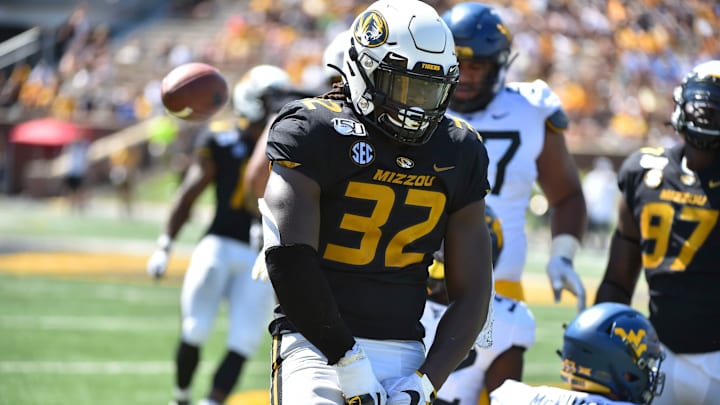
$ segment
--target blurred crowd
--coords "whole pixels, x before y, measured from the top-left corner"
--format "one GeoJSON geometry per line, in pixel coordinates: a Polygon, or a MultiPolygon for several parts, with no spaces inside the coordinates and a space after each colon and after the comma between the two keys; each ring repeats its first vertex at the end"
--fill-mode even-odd
{"type": "MultiPolygon", "coordinates": [[[[668,96],[687,70],[699,62],[720,56],[720,4],[701,0],[503,0],[488,2],[499,9],[514,38],[514,50],[517,55],[507,80],[530,81],[543,78],[559,94],[572,120],[568,136],[571,146],[591,145],[611,150],[629,149],[643,143],[668,144],[676,140],[666,125],[673,102],[668,96]]],[[[189,61],[203,61],[219,66],[233,82],[248,68],[259,63],[275,64],[286,69],[299,87],[318,88],[323,84],[321,57],[325,46],[351,23],[352,16],[367,5],[368,1],[348,0],[216,0],[221,7],[209,7],[206,0],[184,16],[190,19],[214,20],[216,29],[205,38],[192,44],[179,42],[172,36],[110,41],[107,26],[89,24],[83,9],[76,10],[57,34],[57,57],[55,61],[38,63],[33,66],[18,64],[8,78],[0,78],[0,106],[46,112],[63,118],[112,120],[120,126],[162,114],[159,80],[170,68],[189,61]],[[146,74],[124,75],[118,73],[129,67],[146,74]]],[[[442,13],[458,0],[427,0],[442,13]]]]}
{"type": "Polygon", "coordinates": [[[43,57],[37,63],[22,62],[16,63],[6,79],[0,78],[0,107],[7,109],[10,115],[23,119],[28,116],[47,115],[71,121],[86,121],[111,122],[120,124],[132,122],[140,118],[136,113],[139,107],[130,86],[121,85],[115,81],[115,66],[109,26],[105,24],[90,24],[85,7],[79,7],[73,11],[63,24],[53,29],[45,28],[47,37],[51,38],[52,46],[44,51],[43,57]]]}

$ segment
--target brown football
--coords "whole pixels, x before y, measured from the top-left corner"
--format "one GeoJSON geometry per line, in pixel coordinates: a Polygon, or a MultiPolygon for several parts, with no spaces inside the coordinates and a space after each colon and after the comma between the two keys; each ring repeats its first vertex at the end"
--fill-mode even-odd
{"type": "Polygon", "coordinates": [[[172,70],[163,78],[161,87],[162,101],[167,111],[172,115],[183,120],[196,121],[203,121],[210,118],[224,107],[228,100],[228,86],[223,76],[218,69],[205,63],[193,62],[178,66],[172,70]]]}

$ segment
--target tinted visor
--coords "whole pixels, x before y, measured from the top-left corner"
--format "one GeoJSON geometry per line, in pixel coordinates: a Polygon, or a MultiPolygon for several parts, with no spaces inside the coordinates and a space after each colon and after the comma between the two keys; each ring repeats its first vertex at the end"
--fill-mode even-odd
{"type": "Polygon", "coordinates": [[[396,69],[386,65],[381,65],[374,74],[375,85],[376,91],[385,95],[387,101],[392,103],[409,107],[418,107],[426,111],[442,110],[446,107],[448,98],[456,82],[454,78],[442,76],[437,77],[396,69]]]}

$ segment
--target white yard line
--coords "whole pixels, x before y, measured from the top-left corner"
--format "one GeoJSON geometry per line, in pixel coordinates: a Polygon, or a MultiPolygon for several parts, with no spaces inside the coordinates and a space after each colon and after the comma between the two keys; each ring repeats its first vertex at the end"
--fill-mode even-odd
{"type": "MultiPolygon", "coordinates": [[[[155,374],[174,374],[174,367],[171,360],[161,361],[59,361],[23,360],[21,361],[0,361],[0,374],[69,374],[92,375],[142,374],[146,375],[155,374]]],[[[269,372],[270,365],[264,362],[251,360],[246,365],[245,373],[261,373],[265,371],[269,372]]],[[[200,363],[199,374],[211,374],[217,366],[216,362],[207,360],[200,363]]]]}
{"type": "MultiPolygon", "coordinates": [[[[171,361],[151,361],[133,362],[109,361],[105,362],[95,361],[0,361],[0,374],[168,374],[173,372],[173,366],[171,361]]],[[[202,364],[201,367],[206,367],[210,364],[202,364]]]]}
{"type": "Polygon", "coordinates": [[[155,318],[138,319],[137,317],[95,316],[35,316],[13,315],[0,315],[0,330],[15,329],[30,329],[72,331],[148,331],[167,331],[178,327],[178,319],[159,320],[155,318]]]}

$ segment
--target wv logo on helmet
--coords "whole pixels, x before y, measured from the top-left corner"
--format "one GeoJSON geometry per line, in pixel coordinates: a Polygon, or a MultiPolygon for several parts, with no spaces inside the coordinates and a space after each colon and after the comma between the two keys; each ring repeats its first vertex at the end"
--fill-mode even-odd
{"type": "Polygon", "coordinates": [[[637,332],[633,330],[627,331],[621,328],[617,327],[614,330],[614,334],[618,336],[625,341],[629,342],[635,352],[636,356],[640,357],[647,349],[647,345],[644,341],[647,332],[643,329],[638,330],[637,332]]]}

